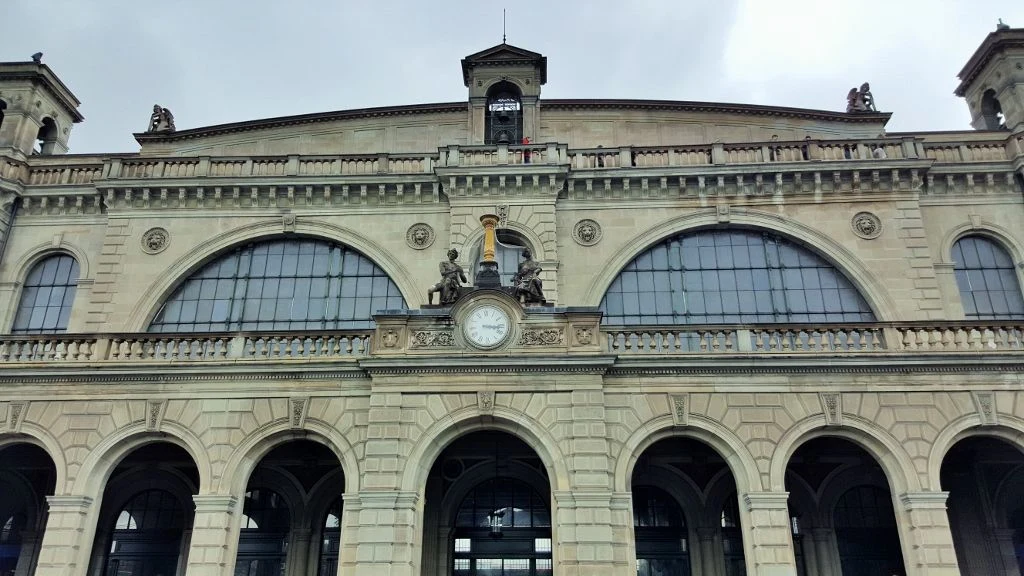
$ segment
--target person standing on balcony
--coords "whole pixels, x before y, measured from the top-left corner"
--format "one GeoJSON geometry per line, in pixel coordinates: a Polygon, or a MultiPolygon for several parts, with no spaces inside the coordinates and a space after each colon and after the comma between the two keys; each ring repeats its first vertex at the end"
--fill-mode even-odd
{"type": "MultiPolygon", "coordinates": [[[[523,150],[523,159],[526,164],[531,163],[531,149],[527,148],[523,150]]],[[[530,144],[530,138],[523,136],[521,143],[522,145],[526,146],[530,144]]]]}

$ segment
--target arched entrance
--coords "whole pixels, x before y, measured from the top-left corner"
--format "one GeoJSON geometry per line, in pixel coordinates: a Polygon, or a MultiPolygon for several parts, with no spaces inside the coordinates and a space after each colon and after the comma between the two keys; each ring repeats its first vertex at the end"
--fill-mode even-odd
{"type": "Polygon", "coordinates": [[[840,438],[823,437],[810,440],[794,451],[786,470],[786,482],[791,501],[800,497],[800,507],[790,506],[791,530],[794,535],[794,545],[800,540],[800,570],[809,576],[901,576],[905,574],[896,519],[889,485],[883,470],[873,457],[854,443],[840,438]],[[809,542],[803,542],[803,534],[810,534],[809,542]]]}
{"type": "Polygon", "coordinates": [[[635,465],[632,478],[633,512],[638,576],[741,576],[745,574],[742,533],[735,482],[727,463],[714,449],[699,441],[687,438],[669,438],[656,442],[644,451],[635,465]]]}
{"type": "Polygon", "coordinates": [[[942,489],[949,492],[947,507],[951,531],[961,574],[965,576],[997,575],[1018,576],[1024,573],[1024,452],[1000,439],[979,436],[967,438],[956,443],[944,458],[940,476],[942,489]]]}
{"type": "Polygon", "coordinates": [[[435,576],[551,576],[552,570],[551,499],[547,472],[536,452],[521,440],[507,433],[492,431],[482,431],[465,435],[447,447],[436,460],[428,476],[426,495],[423,574],[435,576]]]}
{"type": "Polygon", "coordinates": [[[54,494],[56,471],[53,461],[45,451],[36,446],[28,444],[15,444],[0,450],[0,576],[28,576],[34,573],[47,516],[46,496],[54,494]]]}
{"type": "Polygon", "coordinates": [[[90,576],[182,576],[185,572],[194,511],[192,496],[198,492],[199,473],[190,455],[179,446],[165,442],[156,442],[137,449],[124,458],[113,471],[105,487],[89,569],[90,576]]]}
{"type": "Polygon", "coordinates": [[[325,445],[309,440],[296,440],[286,442],[269,451],[255,467],[248,480],[243,508],[234,574],[238,576],[280,576],[285,574],[299,576],[313,575],[336,576],[339,558],[342,504],[340,495],[344,490],[344,476],[337,456],[325,445]]]}

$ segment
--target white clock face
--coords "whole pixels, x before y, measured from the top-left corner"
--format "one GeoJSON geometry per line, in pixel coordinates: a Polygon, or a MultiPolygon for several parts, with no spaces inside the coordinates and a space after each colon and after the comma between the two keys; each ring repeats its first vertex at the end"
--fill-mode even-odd
{"type": "Polygon", "coordinates": [[[466,339],[473,345],[480,348],[490,348],[498,346],[508,337],[511,328],[509,316],[500,308],[488,305],[483,305],[470,312],[465,321],[463,332],[466,339]]]}

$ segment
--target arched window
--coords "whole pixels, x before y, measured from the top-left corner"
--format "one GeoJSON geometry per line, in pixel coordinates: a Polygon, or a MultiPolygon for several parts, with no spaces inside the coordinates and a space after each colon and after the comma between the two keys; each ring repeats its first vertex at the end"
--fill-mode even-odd
{"type": "Polygon", "coordinates": [[[169,576],[175,574],[181,547],[181,537],[186,524],[185,511],[179,499],[165,490],[147,490],[136,495],[127,503],[114,520],[114,527],[106,573],[121,576],[149,576],[160,574],[169,576]]]}
{"type": "Polygon", "coordinates": [[[999,100],[997,100],[995,89],[989,89],[984,92],[981,101],[981,110],[986,130],[998,130],[1007,128],[999,100]]]}
{"type": "Polygon", "coordinates": [[[286,503],[280,495],[273,491],[261,488],[246,491],[234,576],[276,576],[284,573],[284,569],[290,525],[290,514],[286,503]]]}
{"type": "Polygon", "coordinates": [[[746,576],[746,570],[741,525],[738,505],[737,494],[733,493],[726,499],[721,516],[721,536],[726,576],[746,576]]]}
{"type": "Polygon", "coordinates": [[[58,128],[55,122],[52,118],[46,117],[43,120],[37,135],[37,139],[39,147],[38,153],[46,155],[54,153],[58,135],[58,128]]]}
{"type": "Polygon", "coordinates": [[[513,478],[496,478],[480,483],[465,497],[456,514],[453,536],[453,575],[468,576],[472,574],[515,574],[550,576],[552,572],[551,518],[548,503],[527,484],[513,478]]]}
{"type": "Polygon", "coordinates": [[[874,486],[859,486],[849,490],[840,497],[834,511],[834,524],[843,576],[868,576],[878,574],[903,574],[903,564],[896,522],[890,497],[886,491],[874,486]]]}
{"type": "Polygon", "coordinates": [[[396,285],[381,268],[360,253],[339,244],[314,239],[288,239],[257,242],[245,245],[207,264],[184,281],[158,311],[148,330],[156,332],[202,332],[248,330],[358,329],[373,327],[372,315],[378,310],[406,308],[406,304],[396,285]]]}
{"type": "Polygon", "coordinates": [[[56,333],[66,331],[76,291],[79,274],[78,262],[72,256],[65,254],[57,254],[45,258],[34,265],[26,278],[12,332],[21,334],[32,333],[56,333]]]}
{"type": "Polygon", "coordinates": [[[338,562],[340,550],[341,532],[341,522],[343,501],[340,496],[332,502],[325,517],[321,543],[318,576],[336,576],[338,569],[338,562]]]}
{"type": "Polygon", "coordinates": [[[971,319],[1017,319],[1024,318],[1024,303],[1016,269],[1008,252],[1002,247],[988,238],[975,235],[962,237],[953,245],[952,252],[955,273],[966,318],[971,319]]]}
{"type": "Polygon", "coordinates": [[[487,96],[486,125],[485,143],[491,145],[503,143],[508,144],[521,144],[523,136],[523,117],[520,91],[515,85],[508,82],[500,82],[491,87],[487,96]]]}
{"type": "Polygon", "coordinates": [[[606,324],[680,324],[874,321],[874,315],[864,298],[842,272],[816,254],[775,234],[745,230],[702,230],[678,235],[659,242],[628,264],[610,286],[600,306],[606,324]]]}
{"type": "Polygon", "coordinates": [[[661,489],[649,486],[635,486],[632,491],[634,526],[636,545],[637,567],[637,576],[689,576],[691,572],[686,524],[682,510],[674,498],[661,489]]]}
{"type": "MultiPolygon", "coordinates": [[[[512,278],[517,271],[519,263],[522,259],[523,250],[532,250],[527,241],[518,234],[505,229],[496,230],[495,259],[498,264],[498,270],[502,286],[512,286],[512,278]]],[[[483,258],[483,239],[474,251],[475,260],[474,275],[479,269],[479,265],[483,258]]]]}

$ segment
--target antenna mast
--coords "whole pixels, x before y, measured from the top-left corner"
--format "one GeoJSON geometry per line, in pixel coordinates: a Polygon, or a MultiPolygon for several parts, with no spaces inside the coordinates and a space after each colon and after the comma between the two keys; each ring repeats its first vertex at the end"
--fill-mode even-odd
{"type": "Polygon", "coordinates": [[[503,8],[503,29],[502,44],[506,43],[506,9],[503,8]]]}

